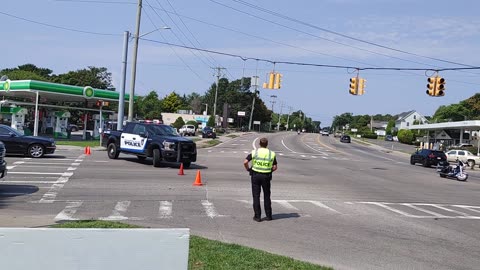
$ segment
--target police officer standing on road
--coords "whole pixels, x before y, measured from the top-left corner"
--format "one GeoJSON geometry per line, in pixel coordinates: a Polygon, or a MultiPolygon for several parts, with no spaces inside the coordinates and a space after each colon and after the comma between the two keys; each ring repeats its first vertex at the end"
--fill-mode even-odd
{"type": "Polygon", "coordinates": [[[271,188],[272,172],[277,170],[277,162],[275,152],[267,149],[268,143],[268,138],[261,138],[259,143],[261,148],[252,151],[245,159],[244,164],[245,169],[250,172],[251,178],[253,201],[254,215],[253,220],[260,222],[261,220],[260,194],[262,188],[264,195],[264,209],[266,213],[266,220],[272,220],[272,214],[271,201],[270,197],[271,193],[270,188],[271,188]],[[252,161],[252,168],[249,167],[249,162],[252,161]]]}

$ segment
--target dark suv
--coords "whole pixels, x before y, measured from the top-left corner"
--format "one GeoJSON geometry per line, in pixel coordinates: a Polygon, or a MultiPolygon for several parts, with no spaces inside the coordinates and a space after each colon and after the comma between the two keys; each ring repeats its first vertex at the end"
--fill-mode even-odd
{"type": "Polygon", "coordinates": [[[440,162],[446,161],[447,159],[446,155],[443,151],[426,149],[420,149],[411,155],[410,162],[411,165],[415,165],[416,163],[420,163],[425,167],[429,167],[432,165],[436,165],[440,162]]]}

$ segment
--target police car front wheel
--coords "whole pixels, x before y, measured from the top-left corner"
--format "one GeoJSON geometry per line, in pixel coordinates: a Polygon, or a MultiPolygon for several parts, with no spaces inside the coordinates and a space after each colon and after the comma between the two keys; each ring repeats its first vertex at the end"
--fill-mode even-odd
{"type": "Polygon", "coordinates": [[[111,159],[117,159],[120,153],[118,150],[116,145],[114,144],[116,143],[110,143],[107,148],[108,157],[111,159]]]}

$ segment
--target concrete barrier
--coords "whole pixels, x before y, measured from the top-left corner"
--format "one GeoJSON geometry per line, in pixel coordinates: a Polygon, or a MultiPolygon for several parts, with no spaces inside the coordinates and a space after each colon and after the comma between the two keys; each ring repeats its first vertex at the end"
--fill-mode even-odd
{"type": "Polygon", "coordinates": [[[127,270],[138,269],[147,270],[170,269],[188,269],[189,239],[189,229],[71,229],[49,228],[0,228],[0,259],[1,269],[16,270],[46,269],[53,270],[65,270],[69,269],[82,270],[102,270],[106,269],[119,270],[127,270]]]}

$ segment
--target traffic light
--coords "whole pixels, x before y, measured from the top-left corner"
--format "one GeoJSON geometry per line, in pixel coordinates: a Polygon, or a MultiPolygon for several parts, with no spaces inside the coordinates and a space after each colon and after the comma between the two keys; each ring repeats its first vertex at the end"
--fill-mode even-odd
{"type": "Polygon", "coordinates": [[[107,101],[100,100],[96,101],[96,106],[99,107],[105,106],[109,106],[109,102],[107,101]]]}
{"type": "Polygon", "coordinates": [[[359,78],[358,83],[358,89],[357,94],[359,95],[363,95],[365,93],[364,89],[366,80],[362,78],[359,78]]]}
{"type": "Polygon", "coordinates": [[[445,88],[444,83],[445,85],[445,79],[437,76],[436,78],[435,89],[435,96],[444,96],[444,92],[445,88]]]}
{"type": "Polygon", "coordinates": [[[281,87],[281,81],[282,75],[279,73],[275,73],[275,80],[273,88],[276,89],[280,89],[281,87]]]}
{"type": "Polygon", "coordinates": [[[436,81],[436,77],[430,77],[426,80],[428,81],[426,93],[430,96],[435,96],[435,89],[436,81]]]}
{"type": "Polygon", "coordinates": [[[349,93],[353,95],[357,95],[358,87],[358,78],[354,77],[353,77],[351,78],[350,79],[350,88],[349,93]]]}

